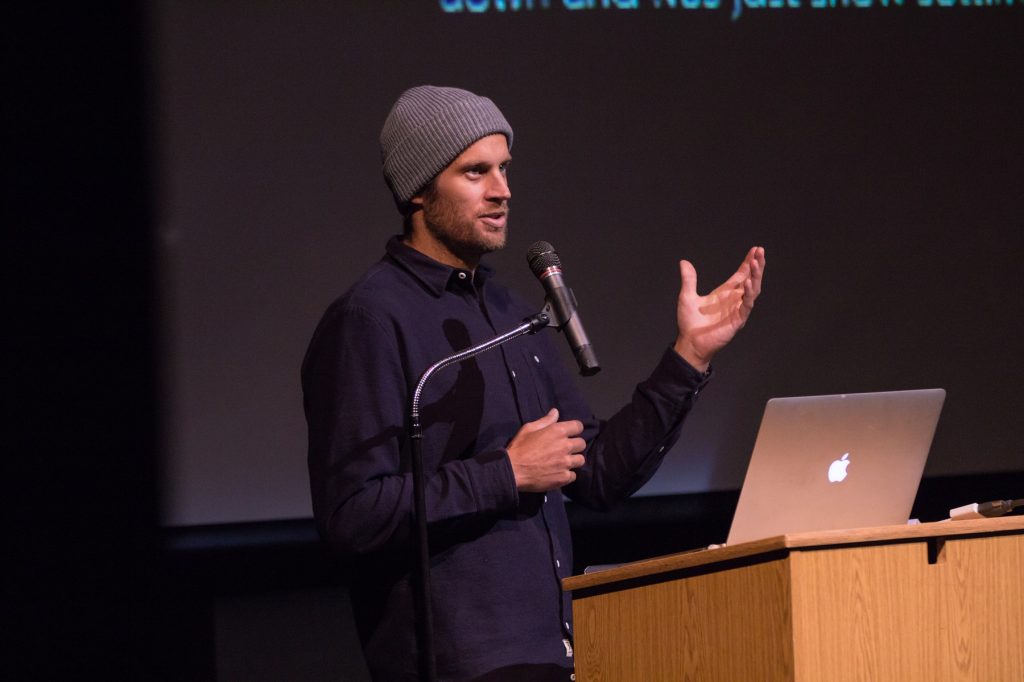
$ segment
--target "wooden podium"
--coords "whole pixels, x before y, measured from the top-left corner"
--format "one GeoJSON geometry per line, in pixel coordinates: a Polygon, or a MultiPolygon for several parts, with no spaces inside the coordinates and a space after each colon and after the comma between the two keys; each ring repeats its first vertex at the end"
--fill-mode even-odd
{"type": "Polygon", "coordinates": [[[1024,680],[1024,517],[1010,517],[787,535],[711,550],[665,556],[565,579],[562,586],[573,593],[577,682],[748,681],[952,681],[1007,682],[1024,680]]]}

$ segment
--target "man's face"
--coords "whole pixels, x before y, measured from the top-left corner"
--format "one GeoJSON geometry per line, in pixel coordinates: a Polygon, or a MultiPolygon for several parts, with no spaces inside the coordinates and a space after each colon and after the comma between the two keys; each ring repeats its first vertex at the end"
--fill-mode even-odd
{"type": "Polygon", "coordinates": [[[482,138],[469,147],[441,172],[421,196],[412,201],[422,203],[423,217],[428,238],[464,263],[473,264],[483,255],[504,247],[507,238],[510,192],[507,177],[507,168],[511,160],[505,135],[494,134],[482,138]]]}

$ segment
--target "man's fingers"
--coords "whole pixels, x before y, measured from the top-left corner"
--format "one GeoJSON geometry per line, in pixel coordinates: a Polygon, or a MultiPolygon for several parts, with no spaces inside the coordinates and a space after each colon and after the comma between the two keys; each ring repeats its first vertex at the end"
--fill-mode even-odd
{"type": "Polygon", "coordinates": [[[752,247],[744,257],[736,271],[722,284],[722,287],[731,288],[737,288],[741,287],[743,282],[751,276],[751,266],[754,259],[757,247],[752,247]]]}
{"type": "Polygon", "coordinates": [[[737,271],[724,283],[722,288],[734,290],[744,289],[745,294],[747,282],[754,280],[754,287],[755,295],[760,292],[760,282],[764,264],[764,247],[751,247],[737,271]]]}
{"type": "MultiPolygon", "coordinates": [[[[764,247],[751,247],[739,267],[715,292],[745,289],[746,281],[754,280],[754,288],[755,296],[760,293],[761,280],[765,263],[765,256],[764,247]]],[[[683,295],[697,296],[697,275],[694,266],[687,259],[679,262],[683,295]]]]}
{"type": "Polygon", "coordinates": [[[752,252],[752,257],[750,261],[750,277],[744,284],[744,303],[749,307],[753,307],[753,301],[761,292],[761,286],[765,263],[764,247],[755,247],[752,252]]]}
{"type": "Polygon", "coordinates": [[[748,313],[753,308],[755,299],[756,299],[757,295],[754,288],[754,284],[752,280],[749,280],[744,283],[743,302],[743,306],[744,312],[748,313]]]}
{"type": "Polygon", "coordinates": [[[750,276],[743,281],[742,305],[739,312],[740,313],[741,323],[745,323],[751,312],[755,302],[761,291],[761,285],[765,260],[763,247],[754,247],[748,255],[750,267],[750,276]]]}
{"type": "Polygon", "coordinates": [[[759,295],[761,291],[761,284],[766,263],[765,255],[765,251],[763,247],[758,247],[756,251],[754,260],[751,269],[755,295],[759,295]]]}
{"type": "Polygon", "coordinates": [[[572,455],[569,459],[569,469],[573,470],[581,468],[585,463],[585,457],[582,455],[572,455]]]}
{"type": "Polygon", "coordinates": [[[556,425],[559,430],[560,435],[571,437],[577,436],[583,432],[583,424],[578,420],[568,420],[570,421],[558,422],[556,425]]]}

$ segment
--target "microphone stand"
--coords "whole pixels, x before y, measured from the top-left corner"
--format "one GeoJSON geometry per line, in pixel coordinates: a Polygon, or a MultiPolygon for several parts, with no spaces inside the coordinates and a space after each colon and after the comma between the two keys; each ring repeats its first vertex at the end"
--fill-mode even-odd
{"type": "Polygon", "coordinates": [[[419,378],[410,402],[410,428],[415,520],[417,541],[416,602],[420,679],[427,682],[436,682],[436,664],[434,652],[428,542],[424,492],[425,485],[422,458],[422,433],[419,406],[425,384],[436,372],[449,366],[474,357],[520,336],[534,333],[550,324],[550,319],[544,311],[526,319],[518,327],[478,345],[466,349],[439,361],[427,368],[419,378]]]}

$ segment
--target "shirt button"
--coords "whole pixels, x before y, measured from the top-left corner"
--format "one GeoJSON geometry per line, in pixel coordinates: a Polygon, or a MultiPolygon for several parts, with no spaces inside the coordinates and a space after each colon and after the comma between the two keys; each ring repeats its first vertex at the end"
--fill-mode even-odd
{"type": "Polygon", "coordinates": [[[464,272],[460,272],[459,271],[458,276],[460,280],[464,280],[467,278],[467,274],[464,272]]]}
{"type": "Polygon", "coordinates": [[[545,494],[543,499],[546,504],[547,501],[548,500],[547,495],[546,496],[545,494]]]}
{"type": "Polygon", "coordinates": [[[538,365],[540,362],[539,358],[535,355],[534,354],[533,358],[538,365]]]}
{"type": "Polygon", "coordinates": [[[657,451],[659,454],[665,451],[665,446],[660,446],[657,451]]]}
{"type": "Polygon", "coordinates": [[[514,370],[511,370],[511,375],[514,380],[516,378],[516,374],[514,370]]]}
{"type": "Polygon", "coordinates": [[[560,569],[560,561],[556,559],[555,561],[556,567],[559,567],[560,569]]]}
{"type": "Polygon", "coordinates": [[[564,624],[566,629],[567,630],[571,629],[568,623],[569,622],[565,622],[564,624]]]}

